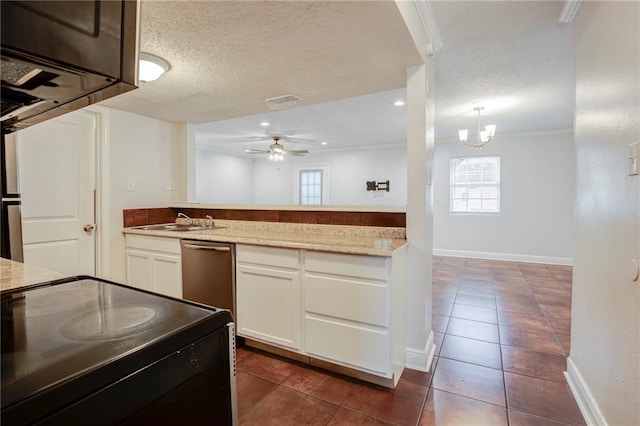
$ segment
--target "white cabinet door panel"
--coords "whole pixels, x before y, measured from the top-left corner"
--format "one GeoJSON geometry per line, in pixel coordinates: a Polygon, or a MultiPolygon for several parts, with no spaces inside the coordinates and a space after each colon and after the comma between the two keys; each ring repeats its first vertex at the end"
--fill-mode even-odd
{"type": "Polygon", "coordinates": [[[243,265],[239,265],[237,271],[236,294],[238,334],[262,340],[295,349],[300,349],[300,273],[293,273],[264,268],[243,265]]]}
{"type": "Polygon", "coordinates": [[[271,267],[278,267],[296,270],[300,269],[299,250],[295,249],[290,249],[250,245],[236,244],[236,258],[239,263],[261,265],[271,267]]]}
{"type": "Polygon", "coordinates": [[[177,298],[182,298],[182,289],[181,282],[182,278],[181,261],[181,256],[163,255],[155,255],[151,258],[154,281],[154,291],[158,293],[177,298]]]}
{"type": "Polygon", "coordinates": [[[139,251],[126,249],[127,284],[134,287],[150,291],[153,291],[153,282],[150,256],[146,253],[139,251]]]}
{"type": "Polygon", "coordinates": [[[305,350],[308,354],[317,356],[355,368],[368,370],[390,378],[392,374],[389,367],[389,338],[387,329],[370,328],[356,324],[351,324],[335,319],[322,317],[306,313],[305,322],[305,350]]]}
{"type": "Polygon", "coordinates": [[[309,272],[328,273],[348,277],[355,277],[364,279],[385,281],[389,280],[387,265],[390,261],[388,257],[383,257],[321,252],[307,251],[305,255],[305,270],[309,272]]]}
{"type": "Polygon", "coordinates": [[[366,283],[331,277],[306,274],[304,278],[305,292],[305,307],[306,311],[384,327],[388,324],[387,286],[374,283],[366,283]]]}

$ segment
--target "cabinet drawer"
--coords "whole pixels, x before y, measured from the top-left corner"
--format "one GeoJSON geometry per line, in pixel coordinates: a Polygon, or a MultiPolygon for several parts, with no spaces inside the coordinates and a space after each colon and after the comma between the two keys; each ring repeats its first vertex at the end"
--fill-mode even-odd
{"type": "Polygon", "coordinates": [[[386,327],[388,322],[387,286],[382,284],[357,282],[333,277],[309,275],[305,275],[304,281],[305,285],[305,311],[310,312],[386,327]]]}
{"type": "Polygon", "coordinates": [[[352,367],[381,373],[386,377],[391,377],[388,346],[388,329],[376,329],[335,321],[331,319],[307,314],[305,320],[305,350],[310,355],[315,355],[327,360],[332,360],[352,367]]]}
{"type": "Polygon", "coordinates": [[[327,273],[349,277],[387,281],[388,277],[387,268],[387,262],[389,258],[384,257],[357,255],[350,255],[334,253],[307,251],[305,257],[305,270],[310,272],[327,273]]]}
{"type": "Polygon", "coordinates": [[[126,234],[126,247],[166,253],[171,253],[179,255],[181,254],[180,240],[176,238],[156,237],[126,234]]]}
{"type": "Polygon", "coordinates": [[[261,265],[269,267],[278,267],[299,270],[299,251],[296,249],[290,249],[259,246],[240,244],[236,244],[236,258],[238,262],[257,265],[261,265]]]}

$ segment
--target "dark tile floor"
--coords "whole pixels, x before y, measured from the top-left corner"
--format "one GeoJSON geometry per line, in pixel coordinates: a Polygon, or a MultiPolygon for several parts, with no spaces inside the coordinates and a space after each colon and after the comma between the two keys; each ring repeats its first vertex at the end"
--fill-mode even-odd
{"type": "Polygon", "coordinates": [[[395,390],[391,390],[318,369],[246,347],[238,347],[238,392],[240,425],[478,425],[583,425],[584,421],[563,377],[570,341],[571,267],[457,258],[434,257],[433,286],[433,325],[437,348],[431,373],[405,370],[395,390]]]}

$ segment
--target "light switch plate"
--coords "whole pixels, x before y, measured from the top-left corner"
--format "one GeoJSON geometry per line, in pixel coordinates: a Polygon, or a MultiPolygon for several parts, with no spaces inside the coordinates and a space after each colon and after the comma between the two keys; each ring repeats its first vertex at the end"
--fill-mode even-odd
{"type": "Polygon", "coordinates": [[[126,187],[127,191],[135,191],[135,179],[133,178],[127,178],[126,183],[126,187]]]}
{"type": "Polygon", "coordinates": [[[167,178],[165,184],[165,190],[169,191],[173,191],[175,187],[175,184],[173,179],[169,178],[167,178]]]}
{"type": "Polygon", "coordinates": [[[640,143],[636,142],[628,146],[628,175],[633,176],[638,175],[639,171],[638,156],[639,147],[640,143]]]}

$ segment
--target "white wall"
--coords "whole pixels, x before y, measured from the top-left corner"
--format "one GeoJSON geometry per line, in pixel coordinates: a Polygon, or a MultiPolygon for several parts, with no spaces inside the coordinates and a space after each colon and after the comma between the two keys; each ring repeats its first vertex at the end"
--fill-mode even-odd
{"type": "Polygon", "coordinates": [[[256,158],[253,167],[253,174],[252,188],[240,175],[247,176],[246,165],[251,164],[249,159],[242,161],[242,157],[206,152],[202,149],[198,150],[197,167],[197,200],[204,203],[229,204],[290,205],[294,203],[294,166],[328,165],[329,197],[327,205],[382,205],[405,206],[407,196],[406,146],[384,146],[386,147],[357,150],[337,150],[325,152],[312,152],[304,157],[288,157],[282,162],[274,162],[264,158],[256,158]],[[235,190],[231,193],[216,192],[212,189],[204,189],[209,187],[209,182],[219,179],[218,170],[222,171],[226,160],[230,162],[225,170],[232,178],[235,190]],[[390,180],[390,191],[366,191],[366,182],[371,180],[382,181],[390,180]],[[206,169],[203,164],[212,164],[206,169]]]}
{"type": "Polygon", "coordinates": [[[168,179],[172,179],[177,189],[184,173],[184,167],[180,164],[180,156],[175,155],[179,150],[178,144],[184,140],[180,125],[110,108],[96,106],[87,108],[101,114],[103,145],[100,154],[100,162],[106,167],[102,172],[103,186],[108,193],[102,199],[106,205],[107,217],[102,218],[105,232],[103,246],[108,249],[108,268],[102,275],[116,281],[125,282],[125,263],[122,209],[146,207],[165,207],[172,202],[185,201],[186,194],[176,190],[172,191],[164,189],[168,179]],[[132,192],[127,189],[127,179],[133,180],[135,187],[132,192]]]}
{"type": "Polygon", "coordinates": [[[573,206],[574,180],[573,136],[569,130],[564,131],[506,135],[497,134],[495,139],[479,151],[456,142],[447,141],[436,143],[434,177],[435,192],[434,245],[436,253],[552,263],[571,263],[573,256],[573,206]],[[449,215],[449,159],[454,156],[499,155],[501,159],[501,211],[499,215],[449,215]]]}
{"type": "Polygon", "coordinates": [[[571,351],[568,363],[568,378],[588,424],[637,425],[640,420],[640,283],[631,279],[631,260],[640,258],[640,188],[638,176],[629,177],[626,170],[629,144],[640,141],[640,2],[583,2],[573,23],[574,37],[574,66],[576,83],[575,140],[577,173],[576,184],[576,228],[572,307],[571,351]]]}
{"type": "Polygon", "coordinates": [[[253,160],[250,158],[227,154],[215,151],[202,147],[196,147],[196,198],[198,202],[204,203],[227,204],[253,204],[253,160]]]}

